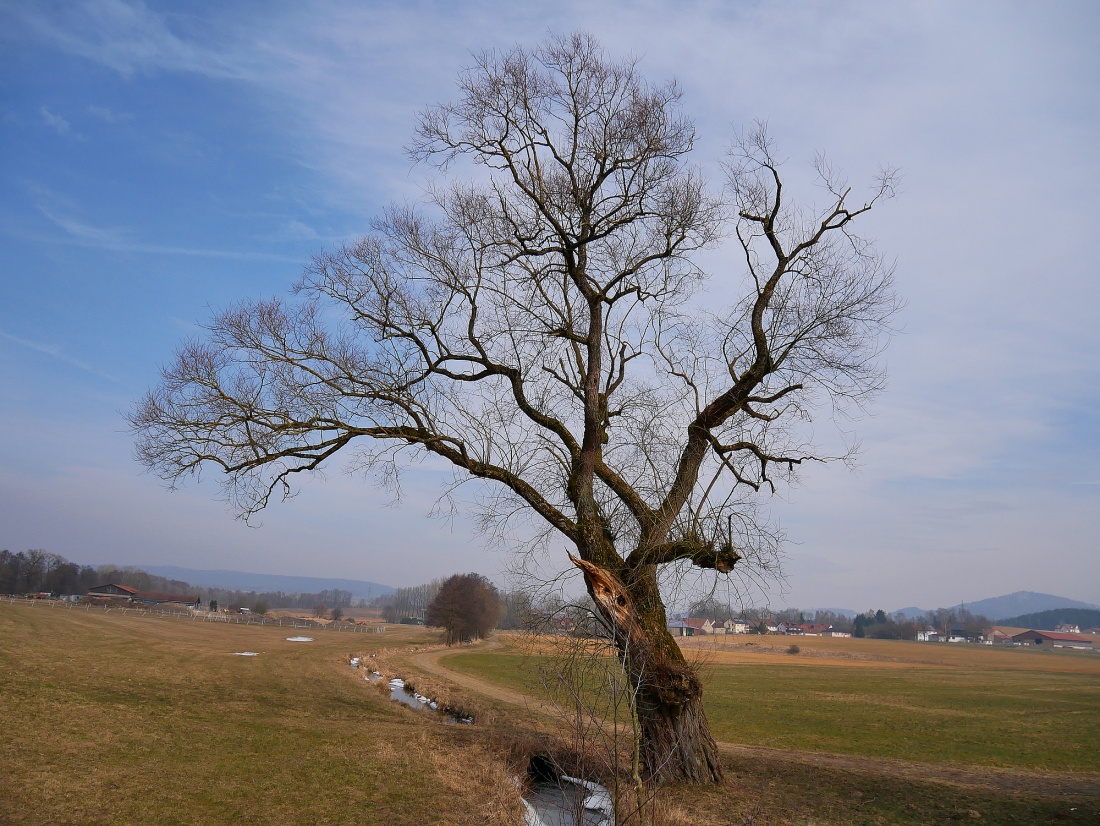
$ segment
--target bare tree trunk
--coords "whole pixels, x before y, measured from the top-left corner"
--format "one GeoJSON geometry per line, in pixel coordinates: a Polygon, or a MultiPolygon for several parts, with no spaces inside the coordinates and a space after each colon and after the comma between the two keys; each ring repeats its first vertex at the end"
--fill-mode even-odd
{"type": "Polygon", "coordinates": [[[655,783],[678,782],[701,784],[719,782],[722,776],[716,744],[710,732],[702,701],[702,685],[666,627],[662,609],[659,624],[642,621],[643,646],[634,645],[626,651],[631,679],[635,686],[636,710],[641,730],[641,757],[646,779],[655,783]]]}
{"type": "Polygon", "coordinates": [[[626,664],[634,692],[635,712],[639,720],[641,761],[646,780],[658,784],[677,782],[701,784],[718,782],[723,778],[717,748],[702,706],[702,685],[667,628],[665,613],[657,585],[655,568],[633,572],[629,586],[611,572],[587,561],[573,558],[573,562],[584,571],[591,595],[613,633],[617,647],[626,664]]]}
{"type": "Polygon", "coordinates": [[[677,702],[666,701],[667,686],[641,686],[638,695],[638,715],[641,726],[642,763],[646,778],[659,784],[670,782],[684,782],[698,784],[714,783],[721,780],[722,771],[718,758],[717,745],[710,732],[709,725],[703,710],[701,690],[677,702]]]}

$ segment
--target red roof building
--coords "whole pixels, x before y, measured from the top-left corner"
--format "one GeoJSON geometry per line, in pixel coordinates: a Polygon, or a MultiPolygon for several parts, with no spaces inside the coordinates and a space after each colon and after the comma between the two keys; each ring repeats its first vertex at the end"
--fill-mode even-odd
{"type": "Polygon", "coordinates": [[[88,590],[87,596],[94,598],[104,598],[122,600],[133,602],[158,604],[163,603],[178,603],[188,605],[197,605],[201,598],[197,595],[187,595],[156,592],[143,592],[133,587],[114,583],[103,585],[88,590]]]}

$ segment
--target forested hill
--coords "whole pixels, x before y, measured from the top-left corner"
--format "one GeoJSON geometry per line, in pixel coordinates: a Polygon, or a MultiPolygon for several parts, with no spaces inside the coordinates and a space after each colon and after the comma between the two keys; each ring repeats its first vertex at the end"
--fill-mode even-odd
{"type": "Polygon", "coordinates": [[[1076,608],[1058,608],[999,620],[997,624],[1011,627],[1028,628],[1038,630],[1055,630],[1056,626],[1063,624],[1070,624],[1077,625],[1083,630],[1087,628],[1100,627],[1100,610],[1076,608]]]}

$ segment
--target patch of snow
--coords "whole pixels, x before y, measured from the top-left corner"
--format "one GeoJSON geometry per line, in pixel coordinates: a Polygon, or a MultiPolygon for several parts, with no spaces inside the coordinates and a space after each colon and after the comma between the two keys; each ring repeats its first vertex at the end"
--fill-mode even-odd
{"type": "Polygon", "coordinates": [[[299,636],[285,638],[287,641],[294,642],[311,642],[315,639],[311,637],[299,636]]]}
{"type": "Polygon", "coordinates": [[[538,812],[526,800],[521,798],[521,802],[524,809],[524,822],[525,826],[544,826],[544,822],[539,816],[538,812]]]}
{"type": "Polygon", "coordinates": [[[232,655],[236,656],[253,657],[258,656],[258,652],[252,652],[247,651],[243,652],[232,652],[232,655]]]}

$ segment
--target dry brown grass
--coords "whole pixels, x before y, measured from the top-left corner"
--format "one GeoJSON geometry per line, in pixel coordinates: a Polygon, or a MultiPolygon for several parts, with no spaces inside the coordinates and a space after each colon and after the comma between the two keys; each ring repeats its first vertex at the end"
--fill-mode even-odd
{"type": "MultiPolygon", "coordinates": [[[[1096,733],[1073,708],[1086,707],[1095,691],[1091,661],[1076,655],[979,648],[869,641],[798,639],[804,653],[786,654],[788,639],[759,653],[718,649],[733,662],[712,662],[706,678],[713,731],[736,742],[774,744],[777,738],[811,738],[802,748],[722,747],[728,779],[720,786],[663,789],[657,800],[658,824],[714,823],[721,826],[815,824],[936,824],[969,821],[1029,825],[1056,822],[1096,822],[1100,808],[1100,773],[1064,771],[1066,759],[1079,768],[1081,745],[1096,733]],[[1027,695],[1032,708],[1021,720],[996,692],[1027,695]],[[1068,718],[1052,681],[1085,695],[1074,696],[1068,718]],[[1061,772],[1028,767],[1043,764],[1048,755],[1059,755],[1061,772]],[[898,679],[926,703],[898,698],[898,679]],[[1079,720],[1071,743],[1061,721],[1079,720]],[[803,720],[796,712],[809,707],[823,713],[803,720]],[[854,750],[840,755],[839,740],[825,740],[836,735],[854,750]],[[942,754],[933,753],[936,740],[946,744],[942,754]],[[738,720],[730,730],[727,717],[736,712],[738,720]],[[919,747],[929,753],[911,756],[908,750],[919,747]],[[877,756],[882,750],[897,752],[895,758],[877,756]],[[1012,768],[994,768],[1004,758],[1012,768]],[[935,655],[942,658],[939,665],[926,661],[935,655]]],[[[525,716],[523,692],[537,692],[537,661],[565,653],[571,646],[562,639],[525,640],[503,635],[497,649],[459,651],[439,664],[463,672],[455,677],[476,686],[487,680],[518,700],[513,713],[525,716]]],[[[540,748],[566,749],[564,736],[540,748]]],[[[591,755],[574,761],[592,767],[599,762],[591,755]]],[[[558,754],[559,765],[571,758],[558,754]]]]}
{"type": "MultiPolygon", "coordinates": [[[[493,713],[475,726],[448,726],[433,715],[410,712],[389,701],[347,666],[347,656],[374,649],[426,689],[465,697],[470,690],[449,684],[444,677],[415,671],[416,656],[434,643],[433,632],[407,627],[376,636],[317,631],[314,644],[286,643],[287,629],[193,623],[178,619],[88,614],[76,610],[0,605],[0,686],[4,747],[0,754],[0,823],[190,823],[307,824],[364,823],[455,826],[519,823],[516,783],[532,753],[552,753],[562,765],[596,765],[595,757],[571,754],[569,743],[549,726],[536,732],[525,709],[483,700],[493,713]],[[232,657],[230,651],[264,651],[256,658],[232,657]]],[[[657,797],[654,824],[669,826],[706,823],[721,826],[805,826],[809,824],[898,824],[1095,822],[1100,801],[1044,796],[1029,788],[999,793],[892,774],[869,760],[859,764],[808,763],[782,752],[725,752],[727,779],[721,786],[668,788],[657,797]]],[[[786,666],[799,658],[780,653],[773,655],[786,666]]],[[[891,657],[887,648],[855,650],[891,657]]]]}
{"type": "Polygon", "coordinates": [[[1100,654],[1092,652],[1031,650],[1024,648],[848,638],[763,636],[749,635],[715,635],[685,638],[678,641],[686,655],[700,661],[721,664],[741,664],[767,661],[771,658],[786,665],[821,667],[857,668],[871,666],[877,668],[954,667],[1014,671],[1036,671],[1100,676],[1100,654]],[[793,639],[801,650],[797,658],[786,654],[793,639]]]}
{"type": "MultiPolygon", "coordinates": [[[[286,628],[192,622],[182,619],[0,603],[0,695],[3,699],[0,760],[0,823],[39,824],[221,823],[324,824],[369,822],[412,825],[485,823],[518,799],[514,784],[497,783],[507,768],[479,752],[467,762],[444,724],[408,714],[370,688],[347,664],[348,651],[369,636],[316,630],[313,644],[288,643],[286,628]],[[262,652],[258,657],[231,656],[236,651],[262,652]]],[[[404,629],[384,637],[386,643],[410,645],[431,639],[422,629],[404,629]]]]}

